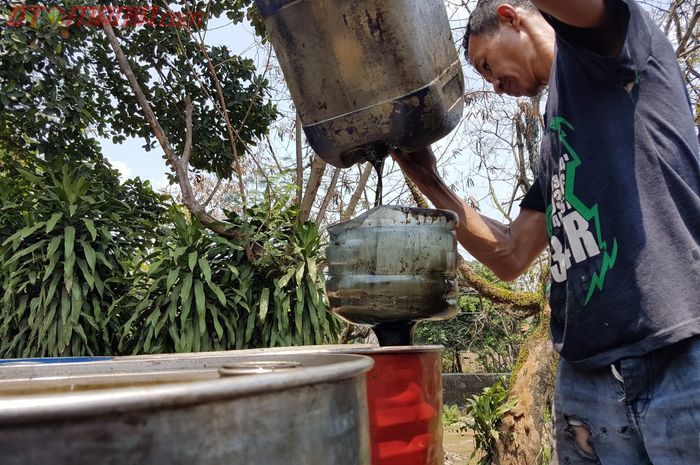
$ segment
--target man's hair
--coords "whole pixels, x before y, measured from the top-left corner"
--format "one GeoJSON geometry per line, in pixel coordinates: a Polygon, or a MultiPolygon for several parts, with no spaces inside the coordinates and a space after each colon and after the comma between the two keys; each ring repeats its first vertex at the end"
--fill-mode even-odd
{"type": "Polygon", "coordinates": [[[479,0],[474,10],[470,15],[465,35],[463,39],[463,44],[465,56],[468,60],[468,55],[469,39],[471,35],[480,35],[493,33],[498,30],[499,24],[497,8],[504,4],[508,4],[514,7],[520,7],[528,10],[537,11],[537,8],[528,0],[479,0]]]}

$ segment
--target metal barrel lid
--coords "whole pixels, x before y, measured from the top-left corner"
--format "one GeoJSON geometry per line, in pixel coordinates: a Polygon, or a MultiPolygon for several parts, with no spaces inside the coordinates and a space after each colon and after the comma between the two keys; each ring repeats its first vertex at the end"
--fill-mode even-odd
{"type": "Polygon", "coordinates": [[[373,362],[369,357],[339,353],[289,352],[264,353],[237,355],[227,354],[221,357],[186,361],[187,357],[153,360],[96,362],[83,364],[81,373],[61,376],[59,369],[73,367],[74,374],[77,364],[58,364],[42,367],[48,369],[44,374],[38,366],[0,367],[0,426],[125,412],[157,408],[170,408],[252,396],[286,390],[321,383],[333,382],[360,376],[372,368],[373,362]],[[260,373],[239,373],[235,376],[219,376],[219,368],[240,365],[249,367],[267,367],[267,371],[260,373]],[[120,377],[141,376],[132,386],[114,387],[120,377]],[[105,370],[106,366],[116,366],[121,370],[105,370]],[[142,371],[129,370],[139,364],[142,371]],[[94,383],[106,383],[104,390],[94,383]],[[89,390],[81,390],[80,386],[91,386],[89,390]],[[182,369],[171,369],[179,363],[182,369]],[[270,371],[276,365],[278,369],[270,371]]]}

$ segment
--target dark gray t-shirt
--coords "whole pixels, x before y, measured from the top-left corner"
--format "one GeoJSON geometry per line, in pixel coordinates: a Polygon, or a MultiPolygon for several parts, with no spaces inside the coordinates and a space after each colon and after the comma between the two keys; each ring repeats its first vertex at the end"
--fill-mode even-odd
{"type": "Polygon", "coordinates": [[[672,46],[654,23],[634,0],[617,0],[630,12],[624,47],[617,58],[604,58],[585,48],[585,33],[552,20],[557,34],[557,54],[551,77],[545,120],[547,131],[543,140],[539,184],[529,192],[521,206],[545,211],[550,245],[552,332],[554,345],[564,358],[583,367],[600,367],[622,357],[640,355],[700,333],[700,173],[698,141],[689,100],[672,46]]]}

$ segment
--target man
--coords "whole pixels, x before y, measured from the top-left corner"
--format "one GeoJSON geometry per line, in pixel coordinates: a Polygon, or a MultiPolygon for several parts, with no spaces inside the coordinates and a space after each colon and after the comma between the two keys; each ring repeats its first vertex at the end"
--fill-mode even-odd
{"type": "Polygon", "coordinates": [[[403,170],[437,207],[456,211],[460,217],[458,240],[474,256],[506,281],[518,277],[549,243],[551,282],[551,329],[554,345],[561,355],[555,397],[555,464],[652,465],[700,464],[700,180],[699,151],[689,101],[672,46],[635,0],[480,0],[470,19],[465,43],[469,61],[497,92],[515,96],[534,95],[549,84],[539,177],[522,202],[520,214],[509,227],[479,215],[450,190],[439,177],[431,150],[393,155],[403,170]]]}

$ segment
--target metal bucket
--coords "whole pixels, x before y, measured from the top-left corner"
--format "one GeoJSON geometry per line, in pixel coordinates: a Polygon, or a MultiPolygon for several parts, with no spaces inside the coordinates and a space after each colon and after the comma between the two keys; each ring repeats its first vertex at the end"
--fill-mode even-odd
{"type": "Polygon", "coordinates": [[[462,115],[464,87],[462,69],[451,33],[444,0],[255,0],[268,32],[310,145],[318,155],[332,165],[342,167],[387,156],[390,144],[411,152],[421,149],[447,135],[458,123],[462,115]]]}
{"type": "Polygon", "coordinates": [[[80,463],[156,465],[161,464],[330,464],[369,465],[369,449],[365,373],[372,367],[372,361],[366,357],[287,350],[249,353],[185,354],[156,357],[120,357],[109,361],[49,364],[6,363],[0,366],[0,464],[5,465],[24,465],[44,463],[72,465],[80,463]]]}
{"type": "Polygon", "coordinates": [[[443,348],[439,346],[408,346],[404,347],[386,347],[353,351],[349,349],[348,353],[359,354],[371,356],[375,363],[374,367],[367,376],[367,392],[368,396],[372,465],[440,465],[444,464],[443,434],[441,418],[442,406],[442,365],[441,356],[443,348]]]}

